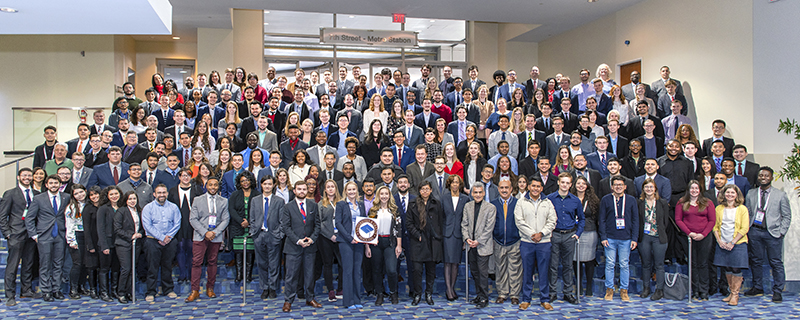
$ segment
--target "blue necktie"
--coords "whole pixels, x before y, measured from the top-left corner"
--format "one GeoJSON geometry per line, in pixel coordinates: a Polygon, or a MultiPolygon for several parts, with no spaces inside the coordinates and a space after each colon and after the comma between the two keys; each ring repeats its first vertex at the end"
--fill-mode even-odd
{"type": "Polygon", "coordinates": [[[30,190],[31,189],[26,189],[25,192],[25,196],[27,204],[28,208],[29,207],[31,203],[30,190]]]}
{"type": "Polygon", "coordinates": [[[300,210],[303,217],[304,223],[306,222],[306,212],[304,208],[304,202],[301,202],[300,205],[300,210]]]}
{"type": "Polygon", "coordinates": [[[400,202],[402,209],[403,207],[403,212],[405,212],[406,208],[405,199],[406,198],[401,196],[400,198],[400,202]]]}
{"type": "Polygon", "coordinates": [[[502,132],[502,136],[501,138],[502,140],[506,140],[506,132],[504,131],[502,132]]]}
{"type": "Polygon", "coordinates": [[[442,178],[444,177],[440,176],[438,177],[439,183],[439,191],[441,194],[443,186],[442,182],[442,178]]]}
{"type": "MultiPolygon", "coordinates": [[[[51,236],[55,239],[58,235],[58,231],[57,220],[54,220],[54,225],[51,231],[51,236]]],[[[53,200],[52,201],[53,207],[55,214],[56,217],[58,214],[59,208],[58,210],[57,196],[53,196],[53,200]]]]}
{"type": "Polygon", "coordinates": [[[263,221],[264,228],[268,230],[268,225],[267,223],[268,219],[269,203],[269,199],[267,198],[265,198],[264,209],[264,223],[263,221]]]}

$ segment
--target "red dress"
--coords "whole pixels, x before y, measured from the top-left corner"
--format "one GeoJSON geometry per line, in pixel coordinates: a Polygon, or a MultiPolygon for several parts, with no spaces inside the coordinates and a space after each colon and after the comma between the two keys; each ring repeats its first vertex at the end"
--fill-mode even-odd
{"type": "Polygon", "coordinates": [[[455,161],[452,167],[453,168],[448,168],[446,165],[444,171],[450,175],[457,175],[463,179],[461,180],[465,179],[463,169],[463,164],[459,161],[455,161]]]}

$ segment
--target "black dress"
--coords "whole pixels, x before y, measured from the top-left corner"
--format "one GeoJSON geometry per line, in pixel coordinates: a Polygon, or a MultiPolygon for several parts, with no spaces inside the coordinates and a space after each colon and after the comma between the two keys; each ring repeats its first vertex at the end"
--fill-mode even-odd
{"type": "MultiPolygon", "coordinates": [[[[249,206],[251,198],[258,195],[255,189],[251,190],[250,197],[245,197],[243,190],[238,189],[230,195],[228,203],[229,212],[231,221],[228,226],[228,235],[233,241],[235,250],[241,250],[242,237],[249,236],[249,228],[245,229],[241,225],[244,219],[251,221],[249,214],[249,206]]],[[[252,241],[248,241],[248,251],[255,250],[252,245],[252,241]]]]}
{"type": "Polygon", "coordinates": [[[425,226],[421,227],[420,216],[416,201],[408,205],[410,212],[406,216],[406,226],[409,237],[409,250],[413,253],[412,257],[415,262],[431,262],[440,263],[443,259],[443,229],[445,217],[442,207],[438,201],[432,197],[430,197],[424,209],[427,213],[425,226]]]}
{"type": "Polygon", "coordinates": [[[98,208],[88,202],[84,208],[82,215],[84,230],[84,241],[87,252],[85,252],[83,257],[84,261],[84,266],[88,269],[94,269],[99,267],[99,263],[98,254],[100,250],[98,244],[97,221],[97,216],[98,208]],[[89,252],[94,249],[94,252],[89,252]]]}
{"type": "Polygon", "coordinates": [[[192,184],[189,191],[189,199],[187,199],[183,202],[180,201],[180,197],[178,189],[180,185],[173,187],[169,192],[167,200],[175,204],[179,207],[181,214],[181,226],[174,239],[180,241],[183,240],[188,240],[192,242],[194,230],[189,221],[191,207],[190,203],[194,201],[194,197],[201,195],[203,193],[200,186],[192,184]]]}

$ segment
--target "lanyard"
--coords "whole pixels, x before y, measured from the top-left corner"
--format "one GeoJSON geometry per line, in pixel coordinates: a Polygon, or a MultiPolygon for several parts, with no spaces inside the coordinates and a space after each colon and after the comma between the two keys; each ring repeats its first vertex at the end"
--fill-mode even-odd
{"type": "MultiPolygon", "coordinates": [[[[624,214],[626,198],[624,194],[623,193],[622,200],[622,212],[621,217],[624,218],[624,214]]],[[[620,216],[618,212],[618,207],[616,203],[617,202],[615,198],[615,207],[614,205],[615,211],[615,216],[616,218],[620,218],[620,216]]]]}
{"type": "MultiPolygon", "coordinates": [[[[767,196],[764,203],[761,202],[762,197],[759,195],[759,207],[755,210],[765,212],[767,211],[767,207],[769,203],[769,199],[771,195],[771,192],[768,192],[767,196]],[[763,205],[763,210],[761,209],[762,207],[763,205]]],[[[762,192],[764,191],[759,190],[759,193],[762,192]]]]}

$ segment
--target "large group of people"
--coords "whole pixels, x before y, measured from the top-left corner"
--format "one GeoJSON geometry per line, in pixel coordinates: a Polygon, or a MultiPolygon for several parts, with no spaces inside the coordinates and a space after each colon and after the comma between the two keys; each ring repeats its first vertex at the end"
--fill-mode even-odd
{"type": "Polygon", "coordinates": [[[16,186],[5,192],[0,203],[0,231],[9,241],[4,293],[8,307],[16,304],[16,273],[20,273],[21,298],[66,299],[60,285],[68,278],[70,299],[90,298],[125,303],[131,300],[132,278],[146,283],[146,302],[160,296],[175,299],[174,281],[192,283],[186,303],[201,299],[201,278],[206,267],[205,298],[213,298],[220,252],[231,251],[236,281],[250,282],[257,267],[262,300],[277,298],[283,277],[284,313],[292,310],[294,299],[304,299],[307,307],[320,308],[317,293],[350,309],[362,308],[362,300],[374,295],[376,305],[399,303],[399,282],[407,282],[411,304],[433,304],[437,265],[443,263],[446,299],[459,299],[455,287],[462,258],[466,256],[477,294],[472,302],[481,309],[490,302],[490,278],[495,287],[497,305],[509,301],[523,310],[530,308],[535,274],[539,282],[539,305],[549,311],[561,288],[562,299],[575,305],[578,295],[592,296],[597,251],[605,252],[604,299],[629,301],[631,250],[640,252],[644,284],[639,297],[660,300],[664,295],[664,260],[686,265],[691,241],[694,299],[705,300],[719,291],[730,306],[738,304],[743,269],[752,269],[753,286],[744,296],[768,293],[762,278],[765,259],[772,269],[772,301],[781,302],[784,283],[782,244],[792,218],[786,193],[771,186],[774,171],[747,160],[747,148],[725,136],[725,120],[713,120],[711,137],[699,142],[696,124],[689,119],[680,81],[671,78],[669,66],[660,68],[661,77],[650,85],[641,82],[639,71],[630,74],[631,83],[619,86],[604,63],[593,74],[584,68],[576,84],[560,74],[542,81],[538,67],[532,66],[529,80],[519,83],[516,70],[495,70],[488,84],[479,78],[478,66],[468,68],[468,77],[453,77],[451,67],[443,67],[444,80],[436,80],[427,64],[421,68],[422,77],[411,82],[409,73],[386,68],[374,75],[371,89],[359,67],[310,72],[297,68],[292,84],[271,67],[263,80],[239,67],[188,77],[181,89],[157,72],[141,100],[132,83],[125,83],[107,118],[103,110],[93,111],[91,122],[78,124],[76,140],[58,141],[58,127],[44,127],[44,143],[36,148],[32,168],[19,169],[16,186]],[[377,243],[366,243],[356,234],[359,217],[375,220],[377,243]],[[325,292],[316,293],[315,281],[324,277],[325,292]],[[31,285],[38,262],[39,292],[31,285]],[[67,253],[73,265],[64,266],[67,253]],[[408,273],[400,273],[403,259],[408,273]],[[180,270],[173,280],[174,264],[180,270]]]}

